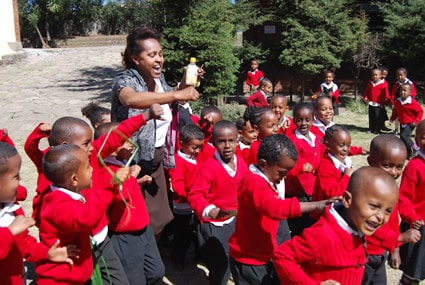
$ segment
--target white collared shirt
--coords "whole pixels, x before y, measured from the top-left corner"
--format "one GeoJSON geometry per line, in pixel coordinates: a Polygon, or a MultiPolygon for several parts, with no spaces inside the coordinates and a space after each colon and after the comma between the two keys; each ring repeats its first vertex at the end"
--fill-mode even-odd
{"type": "Polygon", "coordinates": [[[328,153],[328,154],[336,168],[343,174],[346,168],[351,168],[352,166],[352,161],[350,157],[346,157],[343,163],[336,158],[332,153],[328,153]]]}
{"type": "Polygon", "coordinates": [[[295,130],[295,133],[297,138],[305,140],[307,142],[308,142],[311,147],[315,147],[315,141],[316,137],[313,133],[309,131],[309,135],[310,139],[304,135],[302,134],[297,130],[295,130]]]}
{"type": "Polygon", "coordinates": [[[331,121],[327,126],[323,124],[323,122],[318,119],[316,119],[313,123],[314,126],[316,127],[324,134],[328,128],[333,127],[331,126],[335,125],[335,123],[331,121]]]}
{"type": "Polygon", "coordinates": [[[195,157],[194,159],[192,155],[189,155],[182,152],[180,151],[182,150],[178,150],[178,154],[181,158],[190,163],[196,165],[197,163],[195,157]]]}
{"type": "Polygon", "coordinates": [[[86,199],[79,193],[74,192],[64,188],[56,186],[57,185],[52,184],[50,187],[52,192],[57,191],[58,191],[62,192],[66,194],[74,200],[76,200],[82,202],[83,204],[86,203],[86,199]]]}
{"type": "Polygon", "coordinates": [[[330,208],[330,214],[335,218],[337,222],[340,227],[351,235],[356,236],[361,236],[361,234],[357,231],[356,231],[348,225],[348,224],[341,216],[334,207],[336,205],[333,202],[330,208]]]}
{"type": "Polygon", "coordinates": [[[399,100],[401,104],[401,105],[410,104],[412,103],[412,97],[410,96],[404,100],[400,97],[396,100],[399,100]]]}
{"type": "Polygon", "coordinates": [[[249,170],[253,173],[262,177],[272,188],[278,195],[279,198],[281,199],[285,199],[285,180],[283,179],[277,184],[272,183],[264,173],[254,164],[250,164],[249,166],[249,170]]]}
{"type": "Polygon", "coordinates": [[[12,222],[14,221],[15,217],[15,216],[14,212],[20,208],[21,208],[21,205],[10,202],[11,203],[6,203],[2,209],[0,211],[0,227],[9,227],[12,222]]]}
{"type": "MultiPolygon", "coordinates": [[[[168,129],[169,126],[172,120],[172,113],[169,104],[161,104],[161,108],[162,107],[164,112],[162,116],[160,117],[164,120],[155,120],[156,126],[156,138],[155,147],[160,147],[164,145],[165,144],[166,136],[168,129]]],[[[158,88],[157,92],[163,94],[164,90],[161,83],[159,78],[155,78],[155,83],[158,88]]]]}

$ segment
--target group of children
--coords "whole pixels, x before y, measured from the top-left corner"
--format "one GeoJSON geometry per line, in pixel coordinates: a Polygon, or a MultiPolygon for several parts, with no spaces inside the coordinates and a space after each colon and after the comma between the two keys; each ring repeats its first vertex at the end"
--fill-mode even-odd
{"type": "MultiPolygon", "coordinates": [[[[392,134],[380,134],[371,141],[367,166],[354,171],[350,155],[368,154],[363,148],[352,146],[350,134],[346,127],[333,123],[336,91],[330,81],[327,93],[316,98],[314,103],[300,103],[294,106],[292,118],[287,115],[288,105],[286,96],[278,95],[271,98],[270,106],[247,108],[244,116],[235,123],[222,119],[221,111],[215,106],[204,106],[199,119],[180,128],[178,149],[175,155],[175,167],[168,171],[174,217],[172,258],[176,265],[183,267],[190,244],[194,241],[199,256],[209,269],[209,284],[227,284],[231,274],[235,284],[386,284],[385,264],[389,252],[391,266],[404,268],[401,284],[412,284],[424,278],[420,269],[421,255],[413,257],[419,250],[413,247],[425,244],[421,238],[424,217],[422,188],[424,183],[425,143],[425,121],[419,122],[416,131],[417,154],[402,171],[408,155],[404,142],[392,134]],[[402,174],[400,191],[395,181],[402,174]],[[400,232],[400,220],[406,224],[404,232],[400,232]]],[[[153,232],[149,225],[149,216],[140,187],[152,181],[149,176],[140,177],[140,166],[131,164],[131,157],[135,149],[128,138],[150,119],[160,118],[163,113],[161,106],[155,103],[148,111],[117,124],[109,122],[107,109],[94,116],[95,111],[83,110],[95,129],[95,135],[86,121],[72,117],[59,118],[52,126],[42,123],[29,135],[24,148],[38,170],[36,195],[33,201],[33,219],[25,217],[16,198],[19,193],[19,171],[21,160],[12,142],[0,142],[0,233],[3,241],[0,250],[0,274],[6,284],[22,284],[22,260],[34,261],[38,284],[99,284],[160,284],[165,271],[153,232]],[[28,235],[27,228],[35,224],[39,227],[40,243],[28,235]],[[49,149],[38,149],[41,138],[48,138],[49,149]]]]}

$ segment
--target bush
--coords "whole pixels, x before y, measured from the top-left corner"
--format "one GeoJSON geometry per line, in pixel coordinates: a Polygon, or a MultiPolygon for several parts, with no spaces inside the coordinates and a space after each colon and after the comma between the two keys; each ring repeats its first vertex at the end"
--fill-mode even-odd
{"type": "MultiPolygon", "coordinates": [[[[232,102],[232,103],[219,106],[218,108],[222,111],[223,118],[224,120],[228,120],[232,122],[236,122],[236,120],[240,117],[242,117],[246,107],[245,105],[242,105],[236,102],[232,102]]],[[[209,105],[207,101],[206,102],[204,98],[194,102],[190,102],[190,105],[194,114],[198,116],[199,116],[203,107],[209,105]]]]}

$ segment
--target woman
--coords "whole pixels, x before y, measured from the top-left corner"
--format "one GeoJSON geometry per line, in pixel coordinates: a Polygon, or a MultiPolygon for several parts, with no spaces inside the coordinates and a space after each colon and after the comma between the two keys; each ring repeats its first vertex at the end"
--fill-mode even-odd
{"type": "Polygon", "coordinates": [[[143,188],[147,207],[150,215],[151,225],[158,239],[163,229],[173,218],[167,196],[167,186],[163,166],[164,153],[168,130],[173,117],[169,104],[178,101],[193,101],[199,99],[199,94],[193,86],[187,86],[182,82],[176,90],[172,89],[165,81],[162,69],[164,61],[162,48],[160,42],[160,36],[158,32],[148,27],[137,27],[131,31],[127,38],[127,44],[123,56],[123,63],[125,70],[115,77],[112,89],[112,121],[122,121],[129,117],[136,115],[154,103],[160,103],[164,110],[163,120],[151,120],[138,132],[136,140],[140,147],[138,162],[142,169],[141,175],[148,174],[152,176],[153,182],[149,187],[143,188]]]}

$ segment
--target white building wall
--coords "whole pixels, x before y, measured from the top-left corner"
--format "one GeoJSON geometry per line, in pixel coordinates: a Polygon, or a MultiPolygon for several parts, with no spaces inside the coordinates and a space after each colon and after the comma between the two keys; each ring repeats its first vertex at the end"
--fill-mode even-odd
{"type": "Polygon", "coordinates": [[[17,41],[15,31],[14,15],[13,4],[13,0],[0,0],[0,58],[5,55],[12,54],[16,52],[12,48],[17,41]]]}

